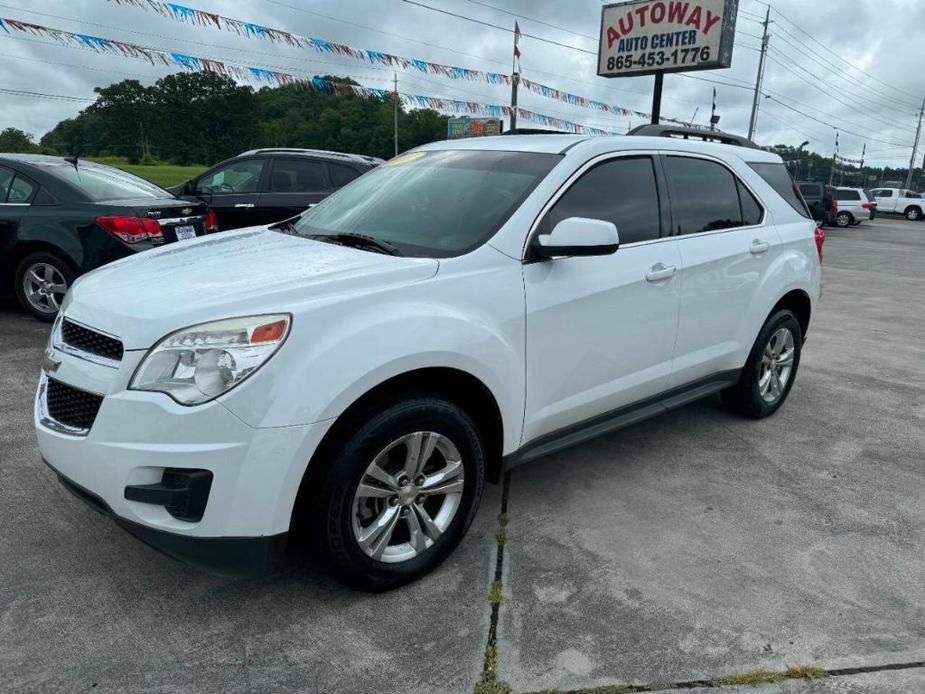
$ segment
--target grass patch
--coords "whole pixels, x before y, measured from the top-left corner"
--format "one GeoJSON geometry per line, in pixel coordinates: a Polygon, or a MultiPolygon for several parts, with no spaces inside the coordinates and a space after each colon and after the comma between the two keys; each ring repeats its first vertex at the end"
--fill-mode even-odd
{"type": "Polygon", "coordinates": [[[161,163],[144,165],[140,164],[131,164],[123,157],[95,157],[87,159],[100,163],[113,166],[146,179],[162,187],[170,187],[184,182],[204,171],[207,167],[199,165],[183,166],[161,163]]]}
{"type": "Polygon", "coordinates": [[[507,531],[504,527],[500,527],[496,532],[495,538],[498,545],[502,546],[506,544],[508,537],[507,531]]]}
{"type": "Polygon", "coordinates": [[[714,686],[750,685],[755,686],[762,684],[777,683],[781,682],[787,679],[786,675],[782,673],[766,670],[756,670],[751,672],[730,674],[719,677],[712,681],[714,686]]]}
{"type": "Polygon", "coordinates": [[[489,593],[489,603],[493,605],[499,605],[503,600],[503,589],[500,581],[494,581],[491,586],[489,593]]]}
{"type": "Polygon", "coordinates": [[[497,650],[495,644],[489,644],[486,648],[482,679],[474,688],[473,694],[510,694],[511,690],[510,686],[506,683],[498,680],[497,673],[497,650]]]}
{"type": "Polygon", "coordinates": [[[790,679],[796,679],[813,680],[822,679],[828,677],[828,672],[820,668],[812,666],[794,666],[788,668],[785,672],[786,677],[790,679]]]}

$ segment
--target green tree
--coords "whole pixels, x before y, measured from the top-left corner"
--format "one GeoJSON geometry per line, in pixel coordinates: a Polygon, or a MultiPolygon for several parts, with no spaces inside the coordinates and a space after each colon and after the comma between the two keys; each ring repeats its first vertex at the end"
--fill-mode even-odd
{"type": "Polygon", "coordinates": [[[34,143],[31,135],[21,130],[15,128],[9,127],[0,132],[0,152],[17,153],[30,153],[37,152],[38,148],[34,143]]]}

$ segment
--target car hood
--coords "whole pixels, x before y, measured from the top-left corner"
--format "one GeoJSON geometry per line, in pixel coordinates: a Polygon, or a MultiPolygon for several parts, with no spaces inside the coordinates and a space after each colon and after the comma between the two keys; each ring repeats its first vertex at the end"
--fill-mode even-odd
{"type": "Polygon", "coordinates": [[[66,317],[122,338],[125,349],[147,349],[166,334],[189,325],[229,317],[270,313],[295,312],[301,306],[343,294],[351,295],[433,278],[440,264],[434,259],[397,257],[283,234],[260,227],[216,234],[159,248],[116,261],[79,278],[70,290],[63,306],[66,317]]]}

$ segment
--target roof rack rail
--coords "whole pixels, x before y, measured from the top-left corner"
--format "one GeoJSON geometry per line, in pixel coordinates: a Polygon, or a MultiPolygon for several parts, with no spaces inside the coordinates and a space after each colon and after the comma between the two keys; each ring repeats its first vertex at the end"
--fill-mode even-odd
{"type": "Polygon", "coordinates": [[[707,142],[714,142],[757,149],[762,149],[758,144],[746,138],[721,131],[702,128],[657,124],[643,124],[626,133],[631,136],[645,136],[700,140],[707,142]]]}
{"type": "Polygon", "coordinates": [[[544,135],[548,134],[555,135],[567,134],[572,135],[577,134],[566,131],[532,128],[514,128],[503,132],[502,135],[535,135],[540,134],[544,135]]]}
{"type": "Polygon", "coordinates": [[[268,148],[260,148],[247,151],[237,156],[248,156],[257,154],[274,153],[293,153],[311,155],[356,162],[373,163],[376,161],[381,162],[378,158],[356,154],[306,148],[282,147],[270,147],[268,148]]]}

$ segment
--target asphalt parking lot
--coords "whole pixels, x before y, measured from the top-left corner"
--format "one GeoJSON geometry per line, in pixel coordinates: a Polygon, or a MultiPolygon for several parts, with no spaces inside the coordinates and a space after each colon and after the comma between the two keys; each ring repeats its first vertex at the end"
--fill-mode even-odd
{"type": "Polygon", "coordinates": [[[718,678],[729,677],[727,691],[756,691],[731,676],[770,680],[796,665],[834,672],[817,682],[796,678],[760,687],[761,692],[925,692],[925,283],[925,224],[882,218],[850,229],[827,229],[823,295],[789,402],[775,417],[757,422],[735,418],[713,398],[512,472],[506,488],[490,487],[475,524],[459,550],[433,576],[383,596],[352,593],[306,564],[269,579],[235,581],[203,575],[147,548],[69,495],[39,459],[31,426],[31,404],[48,327],[9,309],[0,309],[0,688],[12,692],[471,692],[482,677],[488,643],[498,677],[519,693],[604,687],[611,694],[624,685],[708,690],[718,678]],[[503,599],[494,611],[488,595],[499,568],[503,599]],[[503,502],[508,520],[501,562],[497,532],[503,502]]]}

